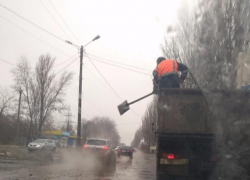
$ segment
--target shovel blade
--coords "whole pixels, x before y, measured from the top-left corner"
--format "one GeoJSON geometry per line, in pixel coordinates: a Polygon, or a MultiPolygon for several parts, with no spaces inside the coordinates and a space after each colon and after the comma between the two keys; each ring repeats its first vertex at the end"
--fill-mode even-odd
{"type": "Polygon", "coordinates": [[[125,101],[119,105],[118,104],[118,109],[121,116],[123,114],[130,109],[129,106],[128,102],[126,101],[125,101]]]}

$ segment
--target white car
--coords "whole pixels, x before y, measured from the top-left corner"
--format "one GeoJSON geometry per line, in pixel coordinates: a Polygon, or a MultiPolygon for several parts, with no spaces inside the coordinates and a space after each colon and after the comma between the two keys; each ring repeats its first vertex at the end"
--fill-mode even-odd
{"type": "Polygon", "coordinates": [[[110,169],[108,170],[114,171],[116,168],[116,155],[113,147],[110,141],[106,139],[92,138],[88,139],[87,140],[83,147],[83,151],[87,157],[89,155],[94,155],[104,167],[108,167],[110,169]]]}
{"type": "Polygon", "coordinates": [[[38,139],[28,144],[28,149],[29,151],[40,150],[46,150],[55,151],[56,149],[56,145],[54,141],[49,139],[38,139]]]}
{"type": "Polygon", "coordinates": [[[150,146],[150,153],[156,153],[156,146],[150,146]]]}

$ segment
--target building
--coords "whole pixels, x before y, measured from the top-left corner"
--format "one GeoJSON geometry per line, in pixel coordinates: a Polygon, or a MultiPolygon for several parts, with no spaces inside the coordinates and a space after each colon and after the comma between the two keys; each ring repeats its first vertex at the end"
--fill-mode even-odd
{"type": "Polygon", "coordinates": [[[70,136],[68,139],[68,146],[71,147],[75,148],[77,145],[77,136],[70,136]]]}
{"type": "Polygon", "coordinates": [[[68,140],[70,136],[70,133],[65,131],[57,130],[53,130],[55,131],[44,131],[41,136],[41,138],[44,138],[56,140],[55,141],[58,147],[68,147],[68,140]]]}

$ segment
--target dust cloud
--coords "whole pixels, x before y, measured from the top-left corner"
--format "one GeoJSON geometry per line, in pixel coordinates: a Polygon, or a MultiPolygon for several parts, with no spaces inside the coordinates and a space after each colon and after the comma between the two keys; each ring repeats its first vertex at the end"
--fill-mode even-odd
{"type": "Polygon", "coordinates": [[[36,162],[39,158],[41,162],[46,161],[46,162],[51,161],[51,163],[48,163],[44,166],[39,166],[39,168],[35,169],[33,169],[33,173],[29,174],[34,177],[32,178],[45,179],[65,179],[70,178],[91,179],[95,178],[99,176],[106,175],[108,172],[105,166],[103,166],[101,161],[98,158],[91,154],[85,152],[79,149],[60,149],[52,155],[47,154],[45,155],[39,154],[36,159],[36,162]],[[53,158],[51,159],[48,158],[53,158]]]}

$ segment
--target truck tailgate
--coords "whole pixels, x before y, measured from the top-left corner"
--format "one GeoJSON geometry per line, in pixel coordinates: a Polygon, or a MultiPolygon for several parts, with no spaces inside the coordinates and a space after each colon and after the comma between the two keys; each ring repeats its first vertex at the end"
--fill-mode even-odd
{"type": "Polygon", "coordinates": [[[157,161],[158,167],[158,173],[163,174],[172,175],[187,176],[194,175],[196,176],[203,173],[211,172],[216,164],[218,158],[218,154],[215,143],[215,136],[211,134],[167,134],[158,135],[157,161]]]}

